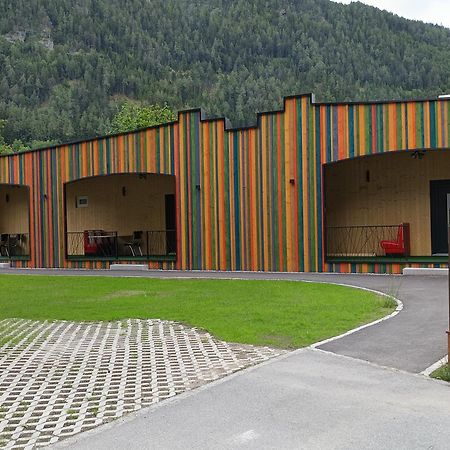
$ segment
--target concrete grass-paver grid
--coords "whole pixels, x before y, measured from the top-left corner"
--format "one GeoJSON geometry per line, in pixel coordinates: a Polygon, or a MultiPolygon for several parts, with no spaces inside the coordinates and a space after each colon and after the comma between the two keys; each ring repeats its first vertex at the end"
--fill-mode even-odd
{"type": "Polygon", "coordinates": [[[179,323],[159,320],[131,320],[99,323],[45,322],[14,319],[0,320],[0,446],[6,449],[29,448],[51,444],[61,439],[89,429],[133,411],[204,384],[283,353],[283,351],[269,348],[227,343],[217,340],[205,331],[185,326],[179,323]]]}

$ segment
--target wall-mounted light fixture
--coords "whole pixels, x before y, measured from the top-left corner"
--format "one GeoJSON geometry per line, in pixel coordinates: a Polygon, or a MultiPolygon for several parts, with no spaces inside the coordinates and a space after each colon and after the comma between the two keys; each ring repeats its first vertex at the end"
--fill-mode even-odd
{"type": "Polygon", "coordinates": [[[412,151],[411,158],[421,160],[423,159],[425,155],[425,151],[421,151],[417,150],[413,152],[412,151]]]}

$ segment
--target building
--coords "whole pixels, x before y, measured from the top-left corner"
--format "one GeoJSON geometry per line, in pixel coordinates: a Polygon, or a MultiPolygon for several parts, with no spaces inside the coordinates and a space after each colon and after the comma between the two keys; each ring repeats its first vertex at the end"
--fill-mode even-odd
{"type": "Polygon", "coordinates": [[[11,260],[14,267],[107,268],[111,262],[145,261],[151,268],[216,270],[399,273],[403,267],[445,267],[448,251],[447,230],[450,201],[450,101],[446,99],[328,104],[315,102],[312,94],[285,98],[283,110],[258,114],[256,127],[226,129],[226,119],[204,120],[200,110],[180,111],[177,122],[133,132],[0,157],[0,240],[1,260],[11,260]]]}

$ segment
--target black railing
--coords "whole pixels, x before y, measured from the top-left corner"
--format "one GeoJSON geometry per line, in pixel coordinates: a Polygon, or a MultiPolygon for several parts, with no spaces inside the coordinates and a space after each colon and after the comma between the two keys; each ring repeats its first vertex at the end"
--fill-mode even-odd
{"type": "Polygon", "coordinates": [[[30,257],[30,250],[29,233],[0,233],[0,258],[7,258],[9,259],[30,257]]]}
{"type": "Polygon", "coordinates": [[[410,252],[410,247],[409,224],[402,224],[398,225],[364,226],[347,226],[327,227],[326,232],[326,258],[341,257],[365,257],[388,256],[408,256],[410,252]]]}
{"type": "Polygon", "coordinates": [[[128,258],[147,259],[155,257],[168,257],[176,255],[176,230],[152,231],[136,231],[131,235],[119,235],[117,231],[94,230],[86,230],[81,232],[67,232],[67,257],[95,258],[124,259],[128,258]]]}

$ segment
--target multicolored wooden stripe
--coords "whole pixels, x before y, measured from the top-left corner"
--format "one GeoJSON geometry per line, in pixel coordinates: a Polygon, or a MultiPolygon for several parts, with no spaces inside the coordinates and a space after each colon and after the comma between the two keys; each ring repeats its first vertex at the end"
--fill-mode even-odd
{"type": "Polygon", "coordinates": [[[178,256],[175,264],[170,262],[150,263],[155,268],[169,268],[214,270],[396,272],[401,269],[401,265],[326,264],[323,255],[322,170],[324,164],[355,157],[386,152],[423,149],[430,150],[449,149],[450,102],[443,100],[375,103],[317,104],[309,94],[285,98],[283,111],[258,114],[258,126],[243,129],[226,130],[224,119],[202,120],[201,110],[181,111],[177,122],[144,130],[0,158],[0,183],[27,185],[30,189],[30,221],[31,261],[15,263],[35,267],[71,267],[104,268],[109,264],[103,262],[65,261],[64,188],[65,183],[86,177],[126,173],[151,173],[175,175],[178,219],[178,256]]]}

